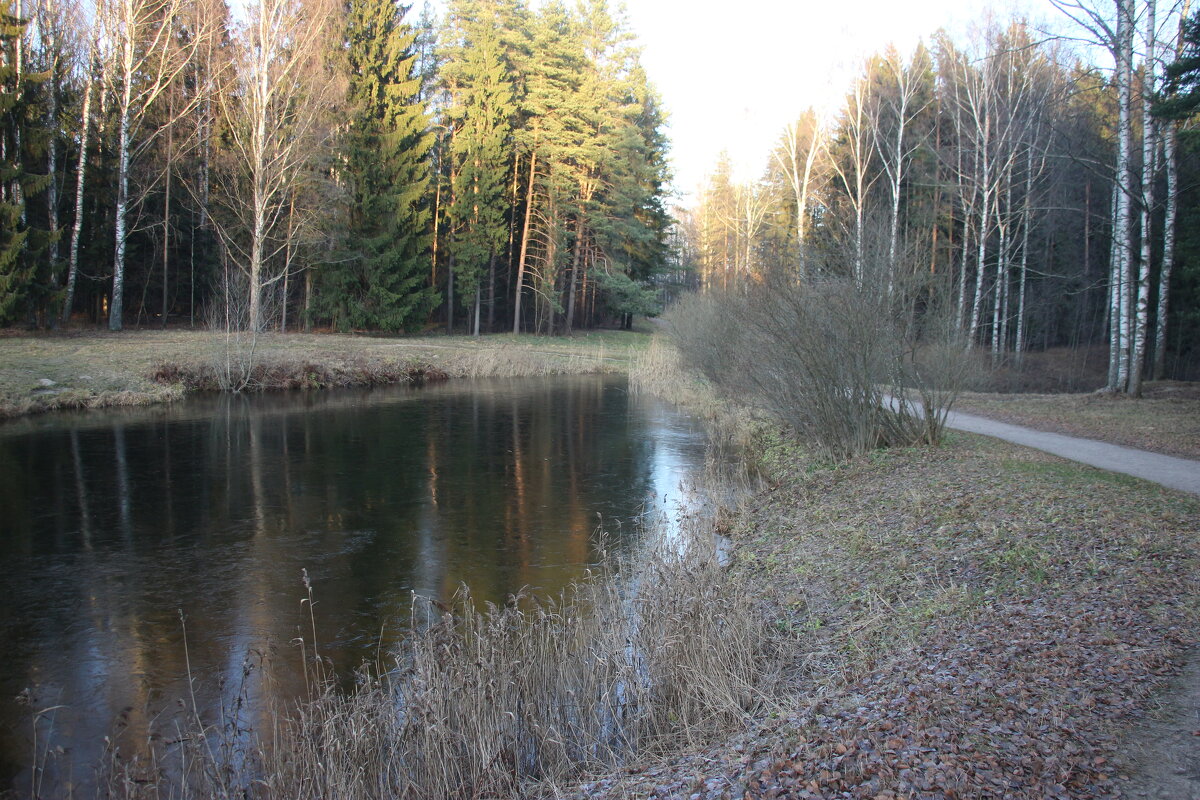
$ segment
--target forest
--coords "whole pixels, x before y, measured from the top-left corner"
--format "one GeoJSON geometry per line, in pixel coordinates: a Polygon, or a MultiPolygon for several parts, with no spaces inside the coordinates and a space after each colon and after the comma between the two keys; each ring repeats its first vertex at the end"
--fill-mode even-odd
{"type": "Polygon", "coordinates": [[[1028,21],[992,19],[963,43],[940,31],[909,54],[890,47],[866,60],[835,115],[809,109],[783,131],[761,179],[739,183],[723,158],[690,208],[671,206],[667,111],[642,67],[630,24],[602,0],[531,5],[519,0],[452,0],[442,14],[378,0],[262,0],[232,9],[224,0],[4,0],[0,113],[0,323],[46,329],[71,323],[121,328],[179,324],[247,329],[562,333],[654,313],[682,287],[732,291],[783,270],[799,281],[833,273],[888,290],[917,276],[950,299],[956,329],[995,363],[1019,366],[1027,353],[1059,348],[1108,361],[1108,389],[1139,393],[1142,378],[1195,378],[1198,366],[1200,145],[1188,123],[1189,60],[1198,46],[1185,8],[1135,0],[1107,6],[1055,0],[1056,12],[1077,31],[1074,40],[1048,36],[1028,21]]]}
{"type": "Polygon", "coordinates": [[[3,232],[0,244],[0,322],[50,328],[76,320],[119,330],[127,325],[210,324],[258,329],[415,330],[438,324],[454,329],[559,332],[652,309],[653,292],[641,284],[666,261],[666,147],[662,112],[623,22],[599,0],[570,9],[554,3],[535,11],[514,0],[451,2],[443,20],[384,0],[263,0],[238,11],[217,0],[6,0],[3,23],[3,232]]]}
{"type": "Polygon", "coordinates": [[[924,274],[952,308],[953,324],[969,345],[989,354],[993,364],[1020,365],[1026,353],[1060,347],[1108,365],[1108,389],[1138,394],[1142,378],[1196,378],[1198,305],[1197,140],[1187,121],[1196,50],[1196,23],[1182,6],[1123,0],[1111,5],[1054,1],[1055,11],[1074,35],[1050,36],[1027,20],[988,20],[968,42],[955,42],[942,31],[907,55],[891,47],[866,60],[832,121],[810,108],[782,131],[764,174],[756,181],[737,182],[728,156],[717,162],[695,208],[680,214],[682,260],[705,286],[727,290],[787,263],[803,281],[813,271],[838,273],[892,292],[894,284],[924,274]],[[1117,68],[1097,66],[1107,56],[1117,68]]]}

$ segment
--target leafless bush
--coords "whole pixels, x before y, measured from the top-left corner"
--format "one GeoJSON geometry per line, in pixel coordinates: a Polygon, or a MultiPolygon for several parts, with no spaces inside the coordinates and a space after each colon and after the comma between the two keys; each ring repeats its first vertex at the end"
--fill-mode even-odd
{"type": "Polygon", "coordinates": [[[727,293],[696,296],[675,306],[668,318],[673,339],[687,361],[727,395],[768,410],[797,431],[821,455],[832,458],[852,456],[880,446],[938,442],[947,411],[966,380],[971,361],[955,335],[935,285],[913,279],[859,284],[851,277],[822,275],[801,284],[792,272],[776,268],[758,282],[727,293]]]}
{"type": "Polygon", "coordinates": [[[177,730],[153,732],[137,758],[111,758],[105,786],[109,797],[218,797],[459,798],[528,796],[534,784],[553,785],[707,739],[740,726],[758,702],[771,665],[769,633],[748,592],[717,559],[707,524],[680,550],[678,539],[579,581],[554,602],[541,603],[525,597],[479,610],[464,591],[451,609],[417,604],[410,636],[390,670],[361,673],[356,689],[347,694],[314,670],[315,696],[289,711],[276,709],[267,728],[249,732],[237,724],[237,709],[202,723],[199,713],[183,714],[177,730]]]}
{"type": "MultiPolygon", "coordinates": [[[[235,392],[258,388],[255,384],[256,365],[259,354],[258,348],[261,325],[251,324],[250,290],[247,276],[240,270],[230,268],[227,263],[206,313],[208,329],[221,334],[213,338],[214,348],[211,358],[212,370],[220,390],[235,392]]],[[[272,318],[272,308],[259,308],[260,321],[272,318]]],[[[263,294],[263,302],[268,301],[274,296],[269,292],[263,294]]],[[[228,254],[223,251],[223,258],[228,259],[228,254]]]]}

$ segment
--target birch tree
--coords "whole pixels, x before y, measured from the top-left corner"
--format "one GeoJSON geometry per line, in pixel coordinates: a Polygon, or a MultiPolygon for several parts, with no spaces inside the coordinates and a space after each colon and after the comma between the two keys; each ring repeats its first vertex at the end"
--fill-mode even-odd
{"type": "Polygon", "coordinates": [[[1151,375],[1153,380],[1161,380],[1165,374],[1166,352],[1166,339],[1171,278],[1175,256],[1176,222],[1178,211],[1179,173],[1176,153],[1179,118],[1195,108],[1200,100],[1194,89],[1185,96],[1179,96],[1180,82],[1200,65],[1196,55],[1200,38],[1200,24],[1190,17],[1190,2],[1184,0],[1179,12],[1174,50],[1174,61],[1165,67],[1167,99],[1156,108],[1154,112],[1165,118],[1159,123],[1163,133],[1163,156],[1166,185],[1162,259],[1157,290],[1154,353],[1151,375]],[[1191,48],[1185,61],[1185,43],[1191,48]]]}
{"type": "MultiPolygon", "coordinates": [[[[113,280],[109,311],[109,329],[116,331],[123,328],[126,247],[130,230],[130,212],[144,197],[144,191],[131,191],[131,170],[133,163],[168,126],[155,127],[147,124],[150,110],[162,100],[168,90],[188,67],[200,47],[215,31],[208,29],[195,30],[190,37],[177,37],[177,26],[187,10],[187,0],[109,0],[98,9],[107,51],[113,62],[111,91],[113,96],[117,131],[117,181],[115,206],[113,280]]],[[[189,108],[176,108],[175,114],[185,113],[189,108]]]]}
{"type": "Polygon", "coordinates": [[[873,141],[887,179],[890,207],[887,260],[887,283],[889,296],[894,288],[900,232],[900,214],[901,200],[908,174],[908,167],[915,154],[924,144],[923,137],[913,129],[915,122],[931,103],[932,97],[927,91],[928,57],[923,47],[919,47],[907,64],[895,48],[888,48],[876,72],[878,82],[887,84],[880,87],[876,126],[878,132],[873,141]]]}
{"type": "Polygon", "coordinates": [[[807,229],[810,215],[809,200],[821,175],[820,166],[826,144],[823,130],[814,110],[810,108],[801,114],[796,121],[786,126],[779,146],[775,152],[774,157],[791,191],[794,204],[798,278],[802,282],[807,280],[807,229]]]}
{"type": "Polygon", "coordinates": [[[1155,0],[1147,0],[1145,7],[1143,34],[1144,54],[1142,69],[1141,103],[1142,119],[1142,177],[1140,197],[1141,246],[1137,285],[1137,297],[1133,327],[1131,361],[1126,392],[1133,396],[1140,396],[1145,361],[1151,285],[1152,239],[1157,143],[1157,123],[1151,112],[1157,88],[1157,65],[1155,51],[1157,37],[1155,0]]]}
{"type": "MultiPolygon", "coordinates": [[[[260,0],[249,7],[245,25],[238,35],[231,77],[219,95],[220,112],[229,144],[213,189],[225,214],[213,219],[222,245],[246,280],[248,326],[260,331],[267,322],[262,295],[287,275],[277,262],[289,249],[292,232],[299,230],[292,213],[293,201],[317,156],[328,151],[334,132],[335,113],[345,95],[345,84],[328,65],[326,56],[341,29],[341,10],[332,0],[260,0]]],[[[307,213],[318,214],[322,209],[312,208],[307,213]]]]}
{"type": "Polygon", "coordinates": [[[864,284],[865,215],[869,192],[878,175],[872,171],[872,155],[875,150],[876,127],[874,123],[870,83],[865,76],[854,81],[847,99],[841,126],[841,139],[838,143],[839,154],[832,159],[831,165],[844,190],[853,215],[853,275],[857,286],[864,284]]]}

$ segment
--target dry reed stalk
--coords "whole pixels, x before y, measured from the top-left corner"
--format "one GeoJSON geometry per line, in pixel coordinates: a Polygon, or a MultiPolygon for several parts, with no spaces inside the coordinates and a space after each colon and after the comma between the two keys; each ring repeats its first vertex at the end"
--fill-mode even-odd
{"type": "MultiPolygon", "coordinates": [[[[125,757],[115,750],[107,768],[106,796],[124,798],[211,797],[465,798],[526,796],[538,786],[556,785],[702,742],[741,726],[762,697],[761,690],[770,673],[770,635],[748,592],[716,558],[711,525],[693,520],[683,535],[595,571],[551,601],[514,597],[507,605],[478,608],[464,589],[449,612],[415,602],[411,634],[388,670],[362,670],[355,689],[344,693],[321,665],[311,672],[312,697],[288,709],[271,710],[269,729],[247,732],[241,723],[242,699],[209,724],[194,713],[179,717],[180,728],[168,737],[153,735],[137,756],[125,757]]],[[[315,645],[308,643],[305,659],[319,665],[315,645]]]]}

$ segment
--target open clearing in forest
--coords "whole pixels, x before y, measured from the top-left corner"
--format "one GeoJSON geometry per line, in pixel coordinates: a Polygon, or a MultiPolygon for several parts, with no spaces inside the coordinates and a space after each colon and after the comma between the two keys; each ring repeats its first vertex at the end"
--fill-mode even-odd
{"type": "MultiPolygon", "coordinates": [[[[178,399],[184,387],[156,382],[153,375],[164,367],[198,368],[220,363],[226,355],[225,335],[206,331],[156,331],[96,332],[0,336],[0,418],[59,408],[89,408],[120,405],[141,405],[178,399]]],[[[507,377],[625,370],[634,356],[645,348],[649,338],[645,333],[601,330],[561,338],[524,335],[393,337],[324,334],[261,334],[255,343],[254,359],[259,364],[308,365],[363,374],[402,372],[407,369],[432,369],[451,377],[507,377]]]]}

